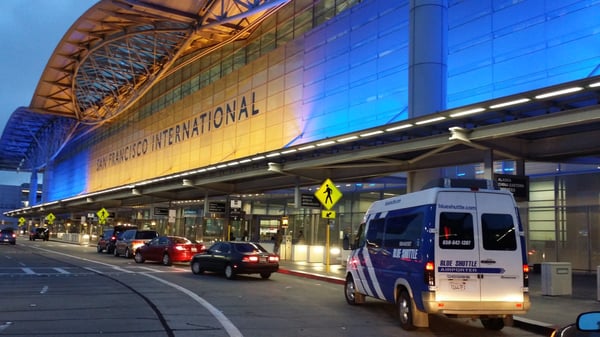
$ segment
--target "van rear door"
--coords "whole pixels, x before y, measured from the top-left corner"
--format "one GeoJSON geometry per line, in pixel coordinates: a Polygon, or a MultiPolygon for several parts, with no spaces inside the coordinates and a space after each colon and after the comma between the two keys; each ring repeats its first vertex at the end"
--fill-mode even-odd
{"type": "Polygon", "coordinates": [[[515,207],[511,194],[490,192],[440,191],[436,206],[436,223],[438,235],[435,245],[436,283],[436,301],[523,301],[522,276],[522,259],[520,243],[517,234],[518,227],[515,207]]]}

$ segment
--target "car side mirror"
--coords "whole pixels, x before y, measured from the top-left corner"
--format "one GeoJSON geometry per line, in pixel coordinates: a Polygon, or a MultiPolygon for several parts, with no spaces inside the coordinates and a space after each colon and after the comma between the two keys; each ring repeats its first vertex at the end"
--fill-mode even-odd
{"type": "Polygon", "coordinates": [[[583,313],[579,315],[576,321],[577,329],[581,331],[592,332],[600,332],[600,314],[599,310],[594,312],[589,312],[583,313]]]}

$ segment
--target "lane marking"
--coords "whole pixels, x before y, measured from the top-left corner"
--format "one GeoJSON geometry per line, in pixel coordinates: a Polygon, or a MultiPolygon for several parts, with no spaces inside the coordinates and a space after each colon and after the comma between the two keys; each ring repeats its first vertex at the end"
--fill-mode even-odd
{"type": "Polygon", "coordinates": [[[47,293],[47,292],[49,288],[46,284],[45,286],[43,286],[40,292],[40,294],[44,294],[47,293]]]}
{"type": "MultiPolygon", "coordinates": [[[[207,301],[193,292],[185,288],[152,275],[142,272],[138,274],[146,276],[171,287],[178,290],[187,295],[210,312],[224,328],[230,337],[243,337],[243,335],[231,321],[219,310],[207,301]]],[[[62,255],[71,258],[97,264],[130,273],[135,273],[110,264],[71,255],[46,249],[35,247],[37,249],[59,255],[62,255]]]]}
{"type": "Polygon", "coordinates": [[[54,270],[62,274],[71,274],[71,273],[62,268],[56,267],[55,268],[51,268],[54,270]]]}
{"type": "Polygon", "coordinates": [[[230,337],[243,337],[242,333],[238,330],[236,326],[219,310],[207,301],[193,292],[185,288],[178,285],[162,279],[153,275],[145,273],[139,273],[142,275],[146,276],[164,284],[173,288],[180,291],[190,297],[210,312],[220,323],[224,327],[230,337]]]}
{"type": "Polygon", "coordinates": [[[21,270],[27,274],[31,275],[36,274],[31,268],[28,268],[24,267],[26,268],[21,268],[21,270]]]}

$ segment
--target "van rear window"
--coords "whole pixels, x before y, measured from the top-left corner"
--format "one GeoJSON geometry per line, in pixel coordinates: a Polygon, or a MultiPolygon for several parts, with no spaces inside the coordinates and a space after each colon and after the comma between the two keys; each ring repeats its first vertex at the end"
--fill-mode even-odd
{"type": "Polygon", "coordinates": [[[440,215],[440,220],[439,247],[443,249],[474,249],[474,238],[473,219],[472,214],[468,213],[441,212],[440,215]]]}
{"type": "Polygon", "coordinates": [[[517,241],[515,228],[511,214],[482,214],[482,228],[483,248],[486,250],[513,251],[517,249],[517,241]]]}

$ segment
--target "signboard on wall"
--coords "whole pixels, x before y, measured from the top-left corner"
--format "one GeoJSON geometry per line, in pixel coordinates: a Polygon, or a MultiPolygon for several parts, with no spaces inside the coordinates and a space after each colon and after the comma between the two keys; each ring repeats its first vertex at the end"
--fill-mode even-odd
{"type": "Polygon", "coordinates": [[[311,194],[302,194],[301,197],[301,206],[303,207],[307,207],[320,208],[321,206],[320,202],[315,195],[311,194]]]}
{"type": "Polygon", "coordinates": [[[499,189],[509,190],[513,195],[516,201],[529,201],[529,178],[526,176],[509,175],[499,174],[495,174],[494,178],[498,185],[499,189]]]}

